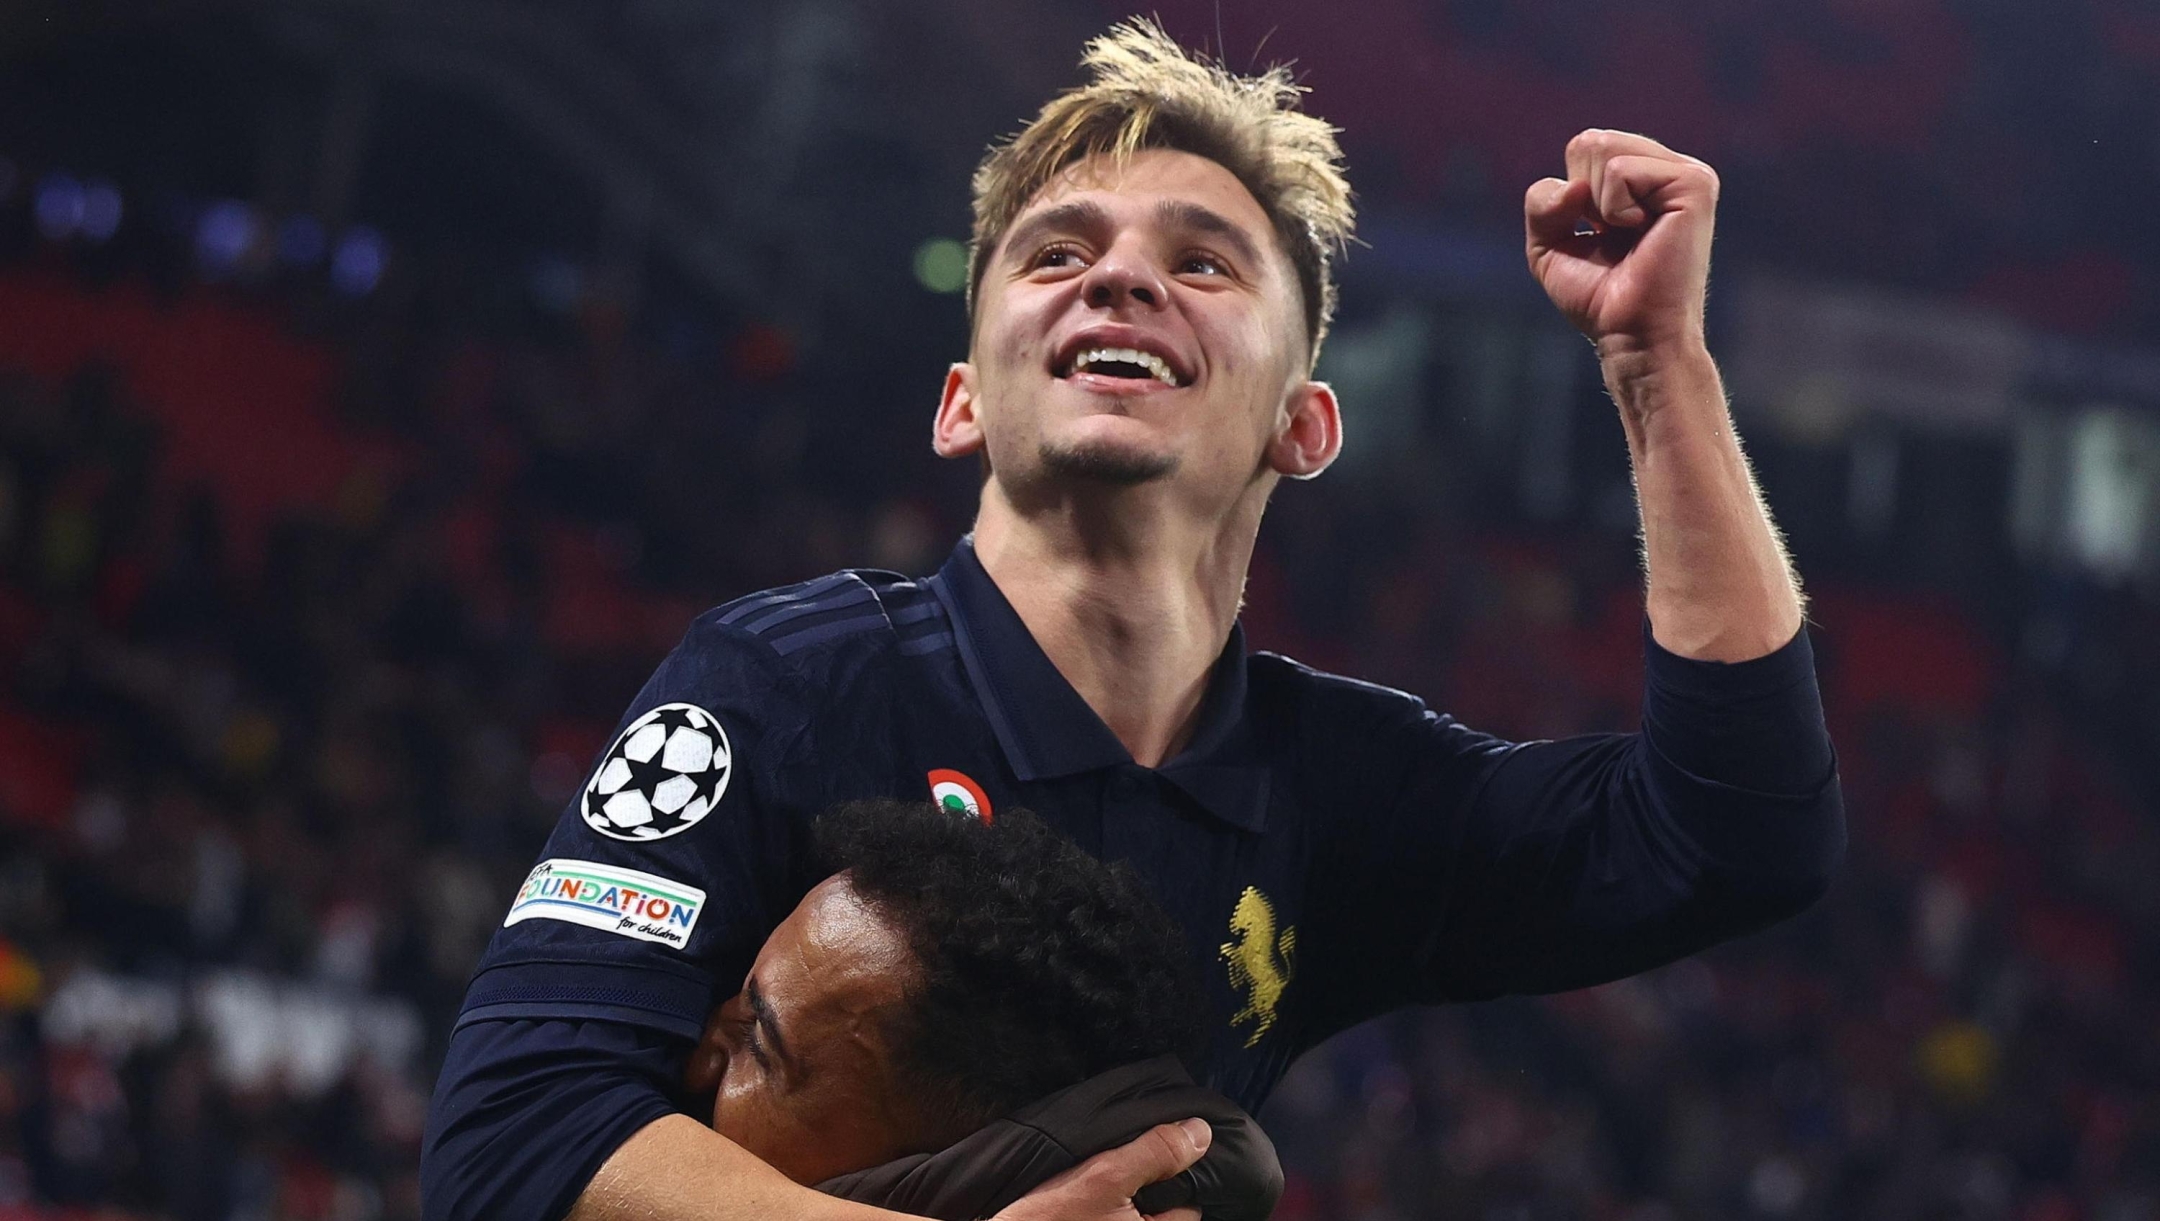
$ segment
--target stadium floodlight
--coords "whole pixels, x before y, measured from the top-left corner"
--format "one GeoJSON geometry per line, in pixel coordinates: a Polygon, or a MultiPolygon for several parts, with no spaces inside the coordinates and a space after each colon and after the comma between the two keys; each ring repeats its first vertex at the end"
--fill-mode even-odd
{"type": "Polygon", "coordinates": [[[83,189],[78,231],[82,237],[93,243],[103,243],[115,234],[121,222],[125,205],[119,189],[110,181],[91,180],[83,189]]]}
{"type": "Polygon", "coordinates": [[[914,255],[914,272],[919,283],[931,292],[949,294],[960,292],[965,287],[968,267],[967,249],[961,242],[948,238],[933,238],[921,243],[914,255]]]}
{"type": "Polygon", "coordinates": [[[254,208],[239,200],[226,199],[213,202],[200,213],[196,227],[196,250],[198,262],[204,274],[211,278],[219,278],[235,269],[257,239],[258,223],[254,208]]]}
{"type": "Polygon", "coordinates": [[[362,296],[373,290],[379,281],[387,261],[387,250],[383,238],[375,230],[357,225],[342,236],[333,256],[330,274],[333,286],[342,292],[352,296],[362,296]]]}
{"type": "Polygon", "coordinates": [[[33,206],[36,226],[41,235],[52,242],[65,241],[76,233],[84,220],[85,192],[80,182],[68,174],[56,172],[44,176],[37,189],[33,206]]]}

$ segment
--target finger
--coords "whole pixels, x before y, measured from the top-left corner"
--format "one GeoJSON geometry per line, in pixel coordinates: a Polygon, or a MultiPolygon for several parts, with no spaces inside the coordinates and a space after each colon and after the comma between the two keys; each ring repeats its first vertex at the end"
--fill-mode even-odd
{"type": "Polygon", "coordinates": [[[1568,178],[1573,179],[1587,179],[1591,174],[1593,163],[1619,156],[1646,156],[1701,163],[1696,159],[1676,151],[1649,137],[1637,133],[1608,129],[1592,129],[1583,130],[1569,141],[1564,154],[1568,178]]]}
{"type": "Polygon", "coordinates": [[[1526,193],[1524,202],[1526,235],[1532,248],[1548,248],[1556,246],[1576,236],[1581,225],[1593,219],[1595,212],[1589,182],[1570,182],[1555,178],[1546,178],[1533,183],[1526,193]]]}
{"type": "Polygon", "coordinates": [[[1629,228],[1639,227],[1647,222],[1648,216],[1631,187],[1635,178],[1642,177],[1640,171],[1632,178],[1625,168],[1645,160],[1637,157],[1620,157],[1598,162],[1592,178],[1593,206],[1607,224],[1629,228]]]}
{"type": "Polygon", "coordinates": [[[1622,198],[1619,188],[1610,182],[1612,162],[1624,157],[1668,164],[1679,169],[1706,176],[1715,185],[1715,173],[1704,161],[1675,151],[1657,141],[1641,134],[1605,129],[1587,129],[1570,140],[1564,153],[1569,180],[1589,182],[1603,220],[1629,226],[1641,224],[1648,217],[1634,214],[1628,204],[1641,201],[1622,198]]]}
{"type": "Polygon", "coordinates": [[[1205,1121],[1195,1118],[1159,1125],[1126,1144],[1097,1155],[1079,1168],[1084,1175],[1121,1198],[1128,1198],[1143,1187],[1178,1174],[1199,1160],[1212,1142],[1212,1132],[1205,1121]]]}
{"type": "Polygon", "coordinates": [[[1563,179],[1549,177],[1538,180],[1530,185],[1525,194],[1524,205],[1526,215],[1539,217],[1551,215],[1562,209],[1571,184],[1563,179]]]}
{"type": "Polygon", "coordinates": [[[1695,161],[1632,156],[1615,157],[1603,164],[1601,184],[1594,205],[1604,221],[1627,228],[1646,224],[1651,216],[1696,202],[1703,205],[1714,205],[1718,187],[1716,175],[1705,165],[1695,161]]]}

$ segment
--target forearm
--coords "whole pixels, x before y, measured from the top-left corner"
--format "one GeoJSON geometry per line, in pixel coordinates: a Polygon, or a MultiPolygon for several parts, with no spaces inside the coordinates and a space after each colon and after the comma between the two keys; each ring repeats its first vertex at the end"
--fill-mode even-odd
{"type": "MultiPolygon", "coordinates": [[[[732,1141],[680,1114],[655,1120],[626,1141],[602,1167],[572,1207],[565,1221],[727,1221],[754,1218],[782,1221],[900,1221],[911,1216],[829,1196],[791,1182],[732,1141]]],[[[1205,1121],[1194,1118],[1158,1125],[1122,1146],[1103,1152],[1049,1179],[995,1215],[1002,1221],[1092,1221],[1137,1215],[1131,1199],[1143,1186],[1179,1175],[1206,1153],[1214,1136],[1205,1121]]],[[[1178,1207],[1157,1215],[1163,1221],[1202,1221],[1196,1208],[1178,1207]]]]}
{"type": "Polygon", "coordinates": [[[727,1138],[682,1114],[656,1119],[635,1134],[609,1157],[576,1201],[565,1221],[836,1221],[892,1221],[901,1214],[833,1197],[794,1183],[727,1138]]]}
{"type": "Polygon", "coordinates": [[[421,1160],[423,1215],[429,1221],[495,1221],[499,1218],[553,1218],[727,1221],[734,1218],[770,1218],[782,1221],[891,1219],[902,1216],[834,1198],[797,1185],[739,1146],[682,1113],[670,1090],[679,1079],[686,1040],[662,1031],[605,1020],[522,1019],[469,1022],[454,1032],[437,1088],[421,1160]]]}
{"type": "Polygon", "coordinates": [[[1606,384],[1620,410],[1634,470],[1648,583],[1648,613],[1656,642],[1677,655],[1697,660],[1739,662],[1765,656],[1790,642],[1802,624],[1802,606],[1797,581],[1732,426],[1720,376],[1706,349],[1696,342],[1664,346],[1667,350],[1608,343],[1600,350],[1606,384]]]}

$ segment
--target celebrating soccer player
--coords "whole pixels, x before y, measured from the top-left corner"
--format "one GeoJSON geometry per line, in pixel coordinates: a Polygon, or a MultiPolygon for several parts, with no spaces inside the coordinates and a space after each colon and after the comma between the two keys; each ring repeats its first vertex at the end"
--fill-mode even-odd
{"type": "MultiPolygon", "coordinates": [[[[1153,27],[1134,24],[1089,45],[1090,82],[1056,98],[976,173],[969,358],[948,373],[932,434],[939,454],[979,462],[985,475],[974,529],[933,577],[850,571],[742,599],[703,615],[653,676],[562,821],[472,981],[434,1101],[422,1173],[430,1218],[871,1218],[894,1214],[808,1190],[682,1111],[678,1075],[714,999],[736,991],[761,943],[818,880],[807,829],[815,813],[847,799],[924,796],[983,820],[1025,804],[1101,859],[1128,861],[1177,923],[1208,984],[1209,1038],[1194,1066],[1201,1079],[1253,1111],[1296,1056],[1336,1031],[1399,1006],[1581,987],[1643,970],[1793,914],[1821,894],[1843,848],[1843,815],[1794,578],[1733,432],[1702,324],[1718,180],[1707,166],[1639,135],[1585,131],[1525,200],[1530,271],[1597,349],[1634,464],[1648,579],[1642,732],[1516,744],[1479,734],[1402,693],[1246,651],[1236,612],[1262,513],[1277,482],[1324,472],[1342,445],[1343,411],[1312,372],[1334,304],[1333,261],[1351,229],[1350,195],[1331,128],[1302,112],[1286,71],[1244,79],[1189,57],[1153,27]]],[[[1205,1129],[1165,1125],[1058,1178],[999,1213],[1010,1221],[1136,1218],[1132,1194],[1202,1156],[1205,1129]]]]}

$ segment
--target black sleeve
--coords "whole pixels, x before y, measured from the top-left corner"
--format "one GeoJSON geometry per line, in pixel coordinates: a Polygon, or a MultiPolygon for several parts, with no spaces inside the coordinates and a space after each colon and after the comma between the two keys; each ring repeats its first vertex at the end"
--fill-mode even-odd
{"type": "Polygon", "coordinates": [[[679,1067],[692,1044],[648,1027],[601,1020],[497,1020],[468,1022],[454,1032],[429,1110],[420,1166],[422,1217],[427,1221],[498,1221],[507,1217],[551,1221],[564,1215],[602,1164],[626,1140],[652,1121],[679,1110],[679,1067]]]}
{"type": "Polygon", "coordinates": [[[654,674],[564,813],[474,972],[431,1109],[422,1173],[428,1218],[551,1218],[561,1215],[606,1157],[640,1127],[670,1110],[681,1059],[697,1037],[715,996],[734,992],[756,951],[804,887],[803,794],[790,794],[784,779],[799,752],[811,697],[769,647],[716,612],[703,616],[654,674]],[[636,809],[618,804],[623,793],[639,794],[636,809]]]}
{"type": "Polygon", "coordinates": [[[800,794],[787,793],[784,778],[802,742],[811,696],[765,643],[733,627],[718,612],[703,616],[653,674],[561,817],[474,972],[458,1021],[584,1017],[643,1025],[695,1040],[715,997],[732,994],[763,941],[808,884],[803,876],[807,819],[800,794]],[[675,744],[685,732],[696,735],[697,748],[680,763],[704,765],[693,777],[667,765],[675,744]],[[622,801],[631,801],[637,821],[618,822],[622,801]],[[681,801],[693,795],[664,822],[652,812],[681,801]]]}
{"type": "Polygon", "coordinates": [[[1367,744],[1343,748],[1370,762],[1322,862],[1312,966],[1327,977],[1337,1026],[1398,1005],[1566,990],[1620,978],[1682,957],[1802,911],[1825,891],[1845,848],[1844,812],[1805,630],[1769,656],[1735,665],[1685,660],[1646,638],[1646,683],[1641,732],[1513,744],[1474,733],[1404,696],[1338,721],[1367,744]]]}

